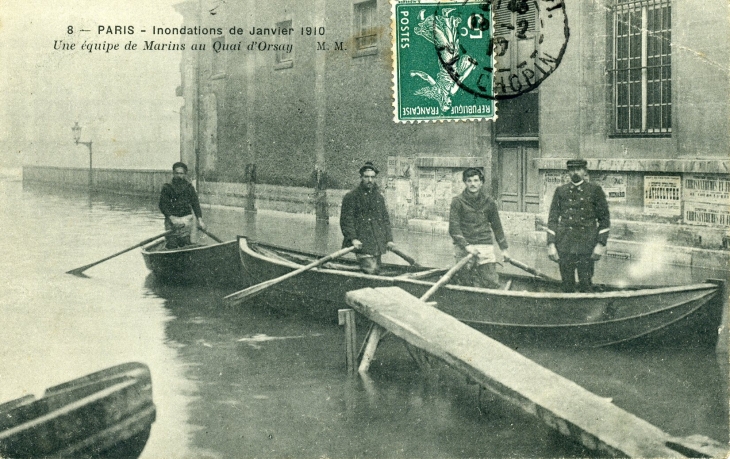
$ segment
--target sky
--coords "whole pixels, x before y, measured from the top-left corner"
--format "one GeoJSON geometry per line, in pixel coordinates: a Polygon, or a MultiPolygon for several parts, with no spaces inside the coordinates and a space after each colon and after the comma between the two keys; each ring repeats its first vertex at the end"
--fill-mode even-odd
{"type": "Polygon", "coordinates": [[[77,121],[82,128],[80,141],[93,141],[93,162],[95,168],[167,169],[179,156],[180,108],[184,101],[175,95],[180,82],[180,51],[142,51],[143,41],[152,37],[139,31],[156,26],[174,27],[182,24],[182,16],[172,7],[181,0],[129,0],[125,1],[57,0],[53,2],[34,0],[0,0],[0,166],[18,166],[26,164],[79,167],[88,167],[89,148],[74,144],[71,128],[77,121]],[[120,50],[107,52],[80,50],[85,42],[119,44],[120,50]],[[111,26],[134,26],[134,34],[98,34],[98,25],[111,26]],[[138,51],[124,51],[124,44],[130,41],[138,44],[138,51]],[[75,50],[58,50],[62,44],[75,44],[75,50]]]}

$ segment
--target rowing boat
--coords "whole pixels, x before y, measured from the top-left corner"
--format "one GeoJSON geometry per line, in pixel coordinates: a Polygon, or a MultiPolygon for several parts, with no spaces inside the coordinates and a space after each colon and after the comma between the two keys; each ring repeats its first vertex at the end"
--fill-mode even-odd
{"type": "MultiPolygon", "coordinates": [[[[662,287],[650,286],[619,287],[597,284],[593,293],[561,293],[559,282],[545,280],[535,277],[501,273],[500,277],[504,284],[503,289],[487,289],[449,284],[442,287],[431,299],[436,302],[438,308],[486,334],[507,344],[551,344],[563,346],[594,347],[641,341],[669,345],[712,345],[716,342],[725,301],[725,282],[717,280],[688,285],[662,287]]],[[[264,302],[279,309],[302,311],[320,318],[336,320],[337,310],[344,307],[345,292],[369,287],[397,286],[418,297],[427,291],[445,270],[424,268],[415,272],[411,266],[386,264],[379,275],[362,274],[355,259],[342,258],[306,272],[272,287],[264,302]]],[[[243,277],[249,285],[276,278],[323,256],[251,241],[241,235],[238,239],[243,277]]]]}
{"type": "Polygon", "coordinates": [[[134,458],[140,455],[146,444],[153,423],[156,417],[156,409],[152,399],[151,377],[147,365],[131,362],[106,369],[47,389],[41,398],[29,395],[0,405],[0,457],[16,458],[29,457],[119,457],[134,458]]]}
{"type": "Polygon", "coordinates": [[[218,285],[239,286],[241,277],[239,257],[236,240],[208,245],[196,244],[176,249],[166,249],[164,240],[143,247],[142,253],[146,266],[154,274],[156,279],[164,283],[171,283],[185,285],[218,285]]]}

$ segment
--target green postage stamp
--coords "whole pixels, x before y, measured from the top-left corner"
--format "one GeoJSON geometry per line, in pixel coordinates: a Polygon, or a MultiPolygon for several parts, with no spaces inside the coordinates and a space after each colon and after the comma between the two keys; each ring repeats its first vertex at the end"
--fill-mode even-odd
{"type": "Polygon", "coordinates": [[[394,33],[393,56],[394,121],[401,122],[488,119],[495,119],[495,100],[493,92],[493,58],[491,2],[462,0],[447,1],[421,0],[392,0],[392,25],[394,33]]]}

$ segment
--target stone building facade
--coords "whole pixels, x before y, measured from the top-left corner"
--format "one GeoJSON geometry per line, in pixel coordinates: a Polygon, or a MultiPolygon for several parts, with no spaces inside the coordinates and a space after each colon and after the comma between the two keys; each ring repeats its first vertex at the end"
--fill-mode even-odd
{"type": "MultiPolygon", "coordinates": [[[[570,38],[559,66],[539,87],[514,99],[498,101],[498,121],[396,124],[393,119],[390,3],[386,0],[241,1],[189,0],[177,5],[186,26],[206,33],[176,35],[184,46],[182,66],[181,156],[196,169],[202,191],[218,202],[316,213],[321,218],[337,214],[342,191],[356,185],[358,165],[369,159],[381,166],[382,184],[394,221],[403,225],[443,229],[451,197],[462,190],[460,172],[467,166],[483,167],[491,190],[514,230],[540,231],[555,187],[565,180],[563,172],[567,158],[586,158],[592,179],[606,189],[616,228],[612,237],[629,239],[650,228],[666,235],[667,242],[713,249],[727,247],[727,231],[730,227],[730,31],[727,2],[690,0],[607,0],[565,3],[570,38]],[[265,29],[288,30],[288,34],[265,34],[265,29]]],[[[493,1],[495,33],[511,44],[501,59],[520,59],[520,48],[539,46],[540,20],[535,11],[507,7],[518,1],[493,1]]]]}

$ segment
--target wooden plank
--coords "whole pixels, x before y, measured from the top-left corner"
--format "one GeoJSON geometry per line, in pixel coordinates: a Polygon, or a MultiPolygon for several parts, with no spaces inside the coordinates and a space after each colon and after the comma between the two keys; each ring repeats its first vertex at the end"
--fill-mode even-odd
{"type": "Polygon", "coordinates": [[[657,427],[614,405],[609,400],[592,393],[573,382],[558,375],[441,311],[430,306],[397,287],[361,289],[347,293],[346,302],[352,308],[407,342],[439,358],[454,368],[462,372],[502,398],[516,405],[558,431],[591,449],[614,456],[654,458],[659,457],[686,457],[677,450],[690,455],[716,457],[727,452],[720,444],[709,439],[701,445],[668,435],[657,427]],[[669,445],[681,444],[683,448],[672,449],[669,445]]]}
{"type": "Polygon", "coordinates": [[[348,373],[349,374],[355,373],[355,366],[357,358],[356,351],[356,331],[355,312],[351,309],[338,309],[338,324],[345,327],[346,364],[348,373]]]}
{"type": "Polygon", "coordinates": [[[361,373],[367,372],[374,358],[375,351],[384,331],[381,327],[374,323],[369,334],[360,364],[357,371],[361,373]]]}

